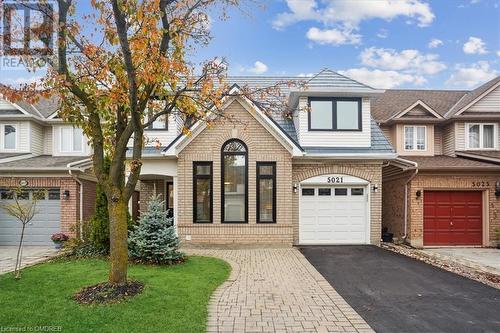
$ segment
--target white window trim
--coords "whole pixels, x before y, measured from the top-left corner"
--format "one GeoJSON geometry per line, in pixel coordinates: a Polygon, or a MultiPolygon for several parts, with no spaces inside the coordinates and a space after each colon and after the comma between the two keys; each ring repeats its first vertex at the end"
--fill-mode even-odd
{"type": "Polygon", "coordinates": [[[497,150],[498,148],[498,128],[496,123],[465,123],[465,134],[466,146],[466,150],[497,150]],[[469,135],[469,131],[470,127],[478,124],[479,128],[479,146],[478,148],[474,148],[470,147],[469,135]],[[493,147],[491,148],[485,148],[483,147],[484,143],[484,135],[483,137],[484,130],[484,126],[487,125],[493,125],[493,147]]]}
{"type": "Polygon", "coordinates": [[[2,150],[5,151],[16,151],[18,148],[18,141],[19,135],[18,137],[19,132],[19,128],[18,124],[8,123],[4,123],[6,124],[2,124],[1,136],[2,144],[2,150]],[[5,135],[5,127],[7,126],[11,126],[15,128],[15,147],[13,148],[6,148],[5,135]]]}
{"type": "MultiPolygon", "coordinates": [[[[69,128],[67,127],[61,126],[59,132],[59,138],[60,136],[59,145],[59,151],[62,153],[83,153],[84,151],[84,136],[83,132],[82,135],[81,150],[73,150],[75,149],[68,150],[64,150],[63,147],[63,130],[69,128]]],[[[73,149],[74,145],[74,141],[73,143],[74,137],[74,132],[70,137],[70,145],[73,149]]],[[[73,132],[76,128],[74,127],[70,127],[73,132]]]]}
{"type": "Polygon", "coordinates": [[[427,151],[427,126],[411,125],[407,125],[403,126],[403,134],[402,132],[403,138],[403,147],[404,151],[413,151],[420,152],[427,151]],[[420,128],[424,128],[424,149],[417,149],[417,128],[420,128]],[[413,148],[411,149],[407,149],[406,146],[406,128],[413,128],[413,148]]]}

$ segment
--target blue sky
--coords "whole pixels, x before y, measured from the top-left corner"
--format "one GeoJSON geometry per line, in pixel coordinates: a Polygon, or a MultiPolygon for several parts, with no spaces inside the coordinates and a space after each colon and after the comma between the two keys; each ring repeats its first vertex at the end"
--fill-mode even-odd
{"type": "MultiPolygon", "coordinates": [[[[193,55],[193,61],[198,62],[218,56],[227,58],[231,75],[310,75],[326,67],[337,71],[378,88],[416,88],[453,89],[472,88],[500,74],[500,0],[441,0],[437,1],[415,0],[276,0],[259,2],[267,4],[264,10],[255,5],[245,5],[243,11],[231,9],[229,19],[221,22],[214,14],[211,25],[213,40],[208,47],[198,49],[197,54],[193,55]]],[[[28,77],[25,73],[3,71],[1,81],[13,81],[28,77]]]]}

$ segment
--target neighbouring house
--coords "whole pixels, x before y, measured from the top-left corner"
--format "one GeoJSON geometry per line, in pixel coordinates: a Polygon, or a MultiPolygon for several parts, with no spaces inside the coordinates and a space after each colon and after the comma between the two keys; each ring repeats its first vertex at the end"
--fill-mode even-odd
{"type": "MultiPolygon", "coordinates": [[[[62,121],[57,115],[57,99],[41,99],[37,104],[30,104],[22,101],[11,103],[0,98],[0,204],[5,204],[13,201],[13,195],[18,195],[20,199],[31,200],[33,195],[37,195],[37,214],[27,228],[25,236],[25,245],[51,245],[50,235],[57,232],[63,232],[71,236],[76,236],[78,222],[86,220],[93,214],[95,197],[96,180],[91,171],[90,148],[82,130],[62,121]],[[12,194],[12,188],[23,188],[20,194],[12,194]]],[[[20,223],[6,213],[4,209],[0,209],[0,246],[18,244],[21,228],[20,223]]]]}
{"type": "Polygon", "coordinates": [[[382,224],[382,168],[396,158],[396,154],[372,116],[373,99],[380,97],[384,91],[372,88],[329,70],[323,70],[312,78],[288,77],[229,77],[232,93],[222,101],[224,117],[214,118],[209,127],[205,122],[196,122],[187,133],[183,133],[181,117],[174,113],[154,123],[146,133],[150,145],[144,149],[140,182],[140,209],[144,209],[151,195],[161,195],[165,200],[165,208],[172,208],[180,239],[185,244],[273,243],[288,244],[379,244],[382,224]],[[286,87],[281,88],[291,111],[278,109],[269,111],[259,107],[266,101],[249,99],[237,94],[241,87],[268,87],[285,80],[303,80],[306,86],[300,88],[286,87]]]}
{"type": "Polygon", "coordinates": [[[406,240],[414,247],[433,246],[490,246],[494,244],[496,227],[500,227],[500,76],[471,91],[423,90],[388,90],[372,103],[372,114],[396,150],[399,157],[389,162],[383,173],[383,223],[397,238],[406,240]]]}

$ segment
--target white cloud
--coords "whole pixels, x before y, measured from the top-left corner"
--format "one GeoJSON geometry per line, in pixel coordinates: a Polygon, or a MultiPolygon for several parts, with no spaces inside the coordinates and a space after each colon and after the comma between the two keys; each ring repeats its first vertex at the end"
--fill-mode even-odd
{"type": "Polygon", "coordinates": [[[397,87],[407,83],[415,85],[421,85],[426,83],[428,81],[423,76],[397,72],[392,70],[386,71],[377,69],[373,70],[363,67],[361,68],[354,68],[343,71],[339,71],[340,74],[345,75],[363,83],[367,84],[375,88],[384,89],[389,89],[397,87]]]}
{"type": "Polygon", "coordinates": [[[375,35],[379,38],[383,39],[387,38],[389,34],[388,30],[384,29],[380,29],[378,33],[375,35]]]}
{"type": "Polygon", "coordinates": [[[431,48],[436,48],[442,45],[443,45],[443,41],[439,39],[434,38],[428,43],[428,47],[431,48]]]}
{"type": "Polygon", "coordinates": [[[314,73],[301,73],[296,76],[301,77],[307,78],[312,77],[316,74],[314,73]]]}
{"type": "Polygon", "coordinates": [[[463,45],[463,51],[467,54],[483,54],[487,53],[485,44],[482,40],[481,38],[475,37],[469,37],[468,41],[463,45]]]}
{"type": "Polygon", "coordinates": [[[500,50],[498,50],[497,52],[496,50],[496,54],[499,58],[500,56],[500,50]]]}
{"type": "Polygon", "coordinates": [[[373,67],[385,70],[401,70],[420,75],[424,74],[433,75],[447,68],[443,62],[438,61],[439,56],[434,54],[421,54],[418,50],[410,49],[402,50],[400,53],[393,49],[388,49],[371,47],[366,49],[361,52],[360,56],[362,64],[366,66],[373,67]]]}
{"type": "Polygon", "coordinates": [[[486,61],[479,61],[468,66],[458,65],[455,69],[455,71],[449,78],[446,82],[447,85],[452,86],[458,86],[465,87],[469,88],[485,82],[493,78],[498,75],[498,71],[492,68],[490,68],[490,64],[486,61]]]}
{"type": "Polygon", "coordinates": [[[26,84],[30,84],[34,83],[41,84],[43,81],[44,76],[38,75],[31,75],[29,76],[23,76],[14,78],[10,78],[8,77],[4,79],[3,78],[3,83],[14,87],[19,87],[26,84]]]}
{"type": "Polygon", "coordinates": [[[336,29],[325,29],[323,30],[315,27],[311,27],[308,31],[306,35],[307,38],[312,41],[322,45],[327,44],[335,45],[348,44],[359,44],[361,41],[361,36],[350,31],[344,30],[343,31],[336,29]]]}
{"type": "Polygon", "coordinates": [[[363,20],[378,19],[382,19],[388,21],[400,16],[409,18],[419,26],[427,26],[431,24],[435,17],[428,3],[418,0],[359,0],[355,1],[349,0],[333,0],[317,2],[316,0],[286,0],[289,10],[288,12],[279,14],[273,22],[273,26],[279,30],[291,24],[301,21],[311,20],[321,22],[327,25],[340,24],[346,27],[356,28],[363,20]],[[317,3],[324,4],[321,7],[317,3]]]}
{"type": "Polygon", "coordinates": [[[242,67],[240,71],[244,71],[255,74],[262,74],[268,71],[268,66],[262,62],[260,61],[256,61],[254,64],[254,66],[250,68],[246,68],[242,67]]]}

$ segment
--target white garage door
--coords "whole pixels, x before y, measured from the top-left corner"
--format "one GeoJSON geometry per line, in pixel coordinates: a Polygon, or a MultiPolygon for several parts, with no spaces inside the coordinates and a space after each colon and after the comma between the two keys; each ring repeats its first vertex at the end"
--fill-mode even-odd
{"type": "Polygon", "coordinates": [[[300,195],[300,213],[299,242],[302,244],[363,244],[368,243],[368,214],[367,210],[368,204],[368,195],[366,190],[366,186],[318,186],[302,185],[300,195]]]}
{"type": "MultiPolygon", "coordinates": [[[[52,234],[60,231],[60,189],[52,189],[48,191],[36,191],[38,198],[36,208],[36,213],[32,221],[26,226],[24,241],[24,245],[51,245],[52,242],[50,238],[52,234]]],[[[20,239],[21,227],[21,223],[17,220],[7,214],[1,205],[13,203],[11,190],[0,190],[0,245],[17,245],[20,239]]],[[[22,193],[20,197],[31,200],[34,193],[31,191],[22,193]]]]}

